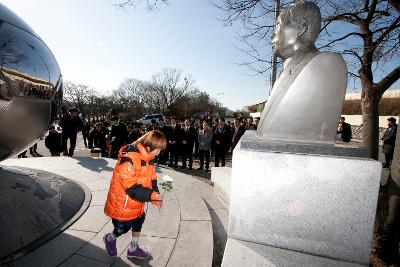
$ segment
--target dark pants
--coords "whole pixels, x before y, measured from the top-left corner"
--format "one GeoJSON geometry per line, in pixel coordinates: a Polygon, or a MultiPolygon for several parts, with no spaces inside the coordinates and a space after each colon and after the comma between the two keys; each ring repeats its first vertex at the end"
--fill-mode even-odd
{"type": "Polygon", "coordinates": [[[216,144],[215,149],[215,167],[219,167],[219,163],[221,159],[221,163],[222,167],[225,166],[226,149],[224,147],[218,146],[216,144]]]}
{"type": "Polygon", "coordinates": [[[200,168],[203,168],[204,164],[204,157],[205,159],[205,169],[207,170],[209,169],[210,157],[210,150],[199,150],[200,166],[200,168]]]}
{"type": "Polygon", "coordinates": [[[170,166],[173,167],[171,166],[177,167],[178,161],[178,148],[176,144],[174,145],[170,145],[169,147],[170,157],[170,161],[169,166],[170,166]]]}
{"type": "Polygon", "coordinates": [[[390,154],[385,154],[385,166],[389,167],[392,161],[393,157],[393,153],[388,153],[390,154]]]}
{"type": "Polygon", "coordinates": [[[82,133],[83,138],[85,147],[88,147],[88,134],[84,134],[82,133]]]}
{"type": "Polygon", "coordinates": [[[75,135],[62,135],[62,139],[63,155],[68,156],[73,156],[74,150],[76,146],[77,134],[73,134],[75,135]],[[67,144],[67,140],[70,139],[70,147],[68,152],[67,144]]]}
{"type": "Polygon", "coordinates": [[[120,142],[115,142],[115,141],[111,143],[112,145],[110,153],[110,158],[118,159],[118,155],[119,151],[122,147],[124,144],[120,142]]]}
{"type": "Polygon", "coordinates": [[[195,147],[194,150],[194,156],[197,157],[199,156],[199,142],[197,141],[195,141],[194,146],[195,147]]]}
{"type": "Polygon", "coordinates": [[[26,154],[27,152],[27,150],[25,150],[25,151],[19,154],[18,157],[19,158],[27,158],[26,154]]]}
{"type": "Polygon", "coordinates": [[[186,167],[187,159],[189,162],[189,168],[192,168],[193,162],[193,144],[186,144],[188,145],[183,145],[182,148],[181,152],[182,156],[182,166],[186,167]]]}
{"type": "Polygon", "coordinates": [[[112,218],[112,222],[114,226],[114,228],[113,232],[115,236],[121,236],[121,235],[126,233],[131,230],[134,232],[140,232],[145,219],[145,214],[144,212],[141,216],[130,221],[120,221],[112,218]]]}
{"type": "Polygon", "coordinates": [[[29,148],[30,152],[30,154],[37,153],[37,143],[36,143],[31,147],[29,148]]]}
{"type": "Polygon", "coordinates": [[[165,165],[168,159],[169,152],[168,149],[164,149],[166,150],[161,151],[159,157],[159,164],[161,164],[165,165]]]}
{"type": "Polygon", "coordinates": [[[59,157],[60,156],[60,152],[50,152],[52,157],[59,157]]]}

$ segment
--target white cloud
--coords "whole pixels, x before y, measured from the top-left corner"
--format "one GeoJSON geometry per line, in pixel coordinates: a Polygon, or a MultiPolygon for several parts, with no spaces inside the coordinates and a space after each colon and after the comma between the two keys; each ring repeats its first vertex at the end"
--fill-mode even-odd
{"type": "Polygon", "coordinates": [[[95,43],[100,47],[104,47],[106,45],[101,41],[99,40],[95,43]]]}

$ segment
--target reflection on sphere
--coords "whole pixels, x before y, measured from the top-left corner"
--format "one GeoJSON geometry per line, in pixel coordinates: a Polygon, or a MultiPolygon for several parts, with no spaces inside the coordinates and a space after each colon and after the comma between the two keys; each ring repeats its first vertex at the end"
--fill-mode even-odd
{"type": "Polygon", "coordinates": [[[5,6],[0,3],[0,130],[0,161],[17,154],[31,145],[44,135],[55,116],[62,99],[62,76],[58,65],[52,53],[40,37],[22,20],[5,6]]]}

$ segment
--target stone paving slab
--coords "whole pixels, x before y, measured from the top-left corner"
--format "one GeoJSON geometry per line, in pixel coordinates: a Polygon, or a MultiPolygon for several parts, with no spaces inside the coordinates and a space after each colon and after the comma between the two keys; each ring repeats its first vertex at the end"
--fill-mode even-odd
{"type": "Polygon", "coordinates": [[[212,257],[213,237],[212,232],[211,221],[181,221],[180,232],[173,252],[167,266],[169,267],[196,266],[200,266],[209,267],[212,263],[208,260],[213,258],[212,257]]]}
{"type": "MultiPolygon", "coordinates": [[[[88,243],[79,250],[76,254],[102,262],[109,264],[113,263],[116,259],[108,255],[104,249],[105,246],[103,240],[104,235],[112,231],[113,229],[113,225],[111,220],[110,219],[100,232],[98,232],[94,238],[88,243]]],[[[121,255],[128,245],[131,239],[130,233],[125,235],[123,235],[117,239],[117,250],[119,255],[121,255]]]]}
{"type": "MultiPolygon", "coordinates": [[[[156,237],[142,236],[139,241],[139,245],[151,253],[151,257],[147,260],[131,259],[126,257],[127,248],[123,251],[121,255],[115,262],[112,266],[122,267],[129,266],[148,266],[159,267],[166,266],[173,250],[176,241],[175,239],[163,238],[156,237]]],[[[182,266],[190,266],[188,265],[179,265],[182,266]]],[[[190,265],[193,266],[199,266],[197,265],[190,265]]]]}
{"type": "Polygon", "coordinates": [[[63,267],[106,267],[110,265],[93,259],[77,255],[74,255],[65,262],[58,266],[63,267]]]}
{"type": "MultiPolygon", "coordinates": [[[[152,205],[148,205],[148,208],[146,212],[146,220],[143,226],[141,234],[147,236],[154,236],[166,238],[177,238],[179,230],[180,222],[180,211],[177,199],[170,199],[169,201],[165,201],[160,209],[159,207],[152,205]]],[[[174,194],[171,192],[167,194],[174,194]]]]}
{"type": "Polygon", "coordinates": [[[32,267],[43,266],[55,266],[62,263],[94,237],[95,233],[90,232],[76,231],[68,229],[53,239],[38,248],[30,253],[23,257],[18,259],[10,264],[12,266],[32,267]]]}
{"type": "Polygon", "coordinates": [[[92,192],[92,197],[91,201],[90,206],[100,206],[104,207],[104,204],[106,200],[108,192],[108,189],[103,190],[97,191],[92,192]]]}
{"type": "Polygon", "coordinates": [[[84,231],[97,232],[99,232],[109,220],[110,218],[105,215],[104,212],[104,206],[92,206],[94,207],[89,207],[89,209],[72,225],[71,225],[69,229],[84,231]]]}
{"type": "Polygon", "coordinates": [[[186,190],[176,189],[175,192],[178,198],[185,201],[179,201],[180,210],[181,214],[181,220],[191,221],[192,220],[205,220],[210,221],[211,219],[207,208],[203,200],[200,195],[194,194],[190,191],[186,190]]]}

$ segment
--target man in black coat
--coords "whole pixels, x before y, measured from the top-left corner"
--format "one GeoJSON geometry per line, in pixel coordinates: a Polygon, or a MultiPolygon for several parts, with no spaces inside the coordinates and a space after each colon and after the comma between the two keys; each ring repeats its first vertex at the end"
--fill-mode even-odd
{"type": "Polygon", "coordinates": [[[77,133],[83,129],[83,123],[81,119],[79,117],[79,112],[76,108],[72,108],[69,110],[69,114],[65,114],[61,119],[59,124],[62,128],[62,137],[63,155],[72,157],[76,146],[77,134],[77,133]],[[70,147],[68,151],[67,147],[67,144],[68,138],[70,141],[70,147]]]}
{"type": "Polygon", "coordinates": [[[140,131],[140,125],[136,123],[135,123],[131,125],[133,126],[128,126],[127,128],[131,127],[132,129],[130,132],[128,129],[128,132],[127,143],[130,144],[137,140],[138,139],[142,136],[142,133],[140,131]]]}
{"type": "Polygon", "coordinates": [[[345,142],[350,142],[350,141],[352,137],[352,132],[350,124],[345,122],[345,117],[340,117],[340,121],[338,122],[342,123],[342,127],[343,129],[341,133],[341,137],[344,143],[345,142]]]}
{"type": "Polygon", "coordinates": [[[218,126],[216,128],[214,133],[215,153],[215,167],[219,167],[219,163],[221,159],[222,166],[225,166],[225,158],[231,144],[231,131],[229,127],[225,124],[225,120],[224,118],[220,118],[218,122],[218,126]]]}
{"type": "Polygon", "coordinates": [[[197,136],[196,131],[191,125],[191,121],[188,119],[186,119],[184,128],[182,130],[181,137],[181,141],[182,145],[181,146],[182,164],[181,169],[186,168],[187,164],[187,158],[189,162],[189,169],[192,169],[193,161],[193,147],[197,136]]]}
{"type": "MultiPolygon", "coordinates": [[[[163,117],[158,120],[158,130],[162,132],[165,135],[167,143],[168,144],[170,139],[171,133],[171,127],[165,125],[163,117]]],[[[161,164],[166,165],[166,163],[168,159],[169,152],[168,149],[164,149],[166,150],[161,151],[159,155],[159,159],[158,163],[161,164]]]]}
{"type": "Polygon", "coordinates": [[[169,139],[167,148],[170,154],[170,162],[168,166],[170,167],[174,166],[174,168],[176,168],[178,163],[179,152],[179,148],[181,143],[181,129],[180,125],[177,124],[176,117],[172,116],[171,119],[171,130],[170,139],[169,139]]]}
{"type": "Polygon", "coordinates": [[[396,119],[392,117],[388,118],[388,128],[385,132],[383,137],[381,138],[383,145],[383,152],[385,156],[385,164],[382,166],[385,168],[389,168],[392,160],[393,158],[395,144],[396,140],[397,128],[396,119]]]}
{"type": "Polygon", "coordinates": [[[101,156],[103,157],[107,157],[109,153],[106,153],[107,145],[106,147],[107,135],[109,134],[108,130],[104,127],[103,127],[102,123],[98,122],[95,127],[95,128],[90,131],[88,138],[88,145],[90,149],[98,148],[101,149],[101,156]]]}
{"type": "Polygon", "coordinates": [[[239,118],[235,118],[235,120],[232,129],[232,143],[231,148],[232,152],[239,141],[241,137],[242,137],[246,130],[244,126],[241,125],[241,122],[239,118]]]}
{"type": "Polygon", "coordinates": [[[46,148],[48,148],[51,154],[51,156],[60,156],[60,153],[63,151],[61,134],[56,131],[54,125],[51,125],[49,129],[49,133],[47,137],[45,139],[45,144],[46,148]]]}
{"type": "Polygon", "coordinates": [[[111,131],[109,137],[110,142],[111,140],[111,145],[112,145],[110,153],[110,158],[114,158],[117,159],[118,157],[118,153],[121,147],[127,143],[127,136],[128,134],[126,126],[122,121],[120,121],[118,117],[114,116],[111,119],[111,131]]]}

